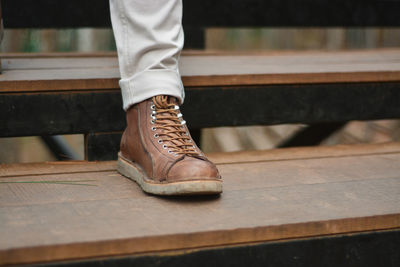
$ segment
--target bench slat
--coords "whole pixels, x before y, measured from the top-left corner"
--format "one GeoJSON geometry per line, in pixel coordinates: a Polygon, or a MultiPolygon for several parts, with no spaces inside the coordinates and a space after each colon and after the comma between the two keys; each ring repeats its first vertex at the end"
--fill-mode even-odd
{"type": "MultiPolygon", "coordinates": [[[[181,57],[180,68],[184,85],[189,87],[202,86],[262,85],[273,84],[335,83],[344,82],[379,82],[400,81],[400,50],[383,50],[351,52],[316,52],[278,53],[259,55],[208,55],[185,55],[181,57]]],[[[40,58],[8,58],[6,54],[2,64],[4,72],[0,77],[0,92],[71,90],[117,89],[119,76],[118,63],[116,57],[78,57],[40,58]]]]}
{"type": "MultiPolygon", "coordinates": [[[[348,83],[326,84],[282,85],[213,87],[187,87],[186,92],[186,98],[183,107],[183,113],[190,129],[196,129],[208,127],[249,125],[267,125],[285,123],[312,123],[357,120],[391,119],[400,117],[400,83],[348,83]]],[[[0,93],[0,136],[19,136],[107,132],[122,131],[125,127],[125,115],[122,109],[122,102],[120,92],[116,90],[83,91],[29,93],[0,93]]]]}
{"type": "MultiPolygon", "coordinates": [[[[35,172],[25,176],[1,177],[0,181],[71,181],[90,180],[85,182],[96,186],[53,184],[40,184],[18,183],[0,184],[0,211],[2,223],[0,230],[0,264],[16,264],[140,253],[252,243],[256,242],[400,228],[400,175],[400,153],[367,154],[365,145],[351,147],[353,153],[364,154],[360,156],[343,155],[331,157],[333,148],[304,148],[304,154],[321,154],[317,158],[302,159],[296,158],[277,161],[260,160],[256,162],[240,163],[227,163],[228,155],[219,167],[224,179],[225,190],[220,198],[211,197],[201,198],[159,198],[144,194],[137,185],[113,171],[75,172],[73,164],[63,173],[43,173],[38,165],[35,172]]],[[[393,144],[393,150],[397,150],[398,144],[393,144]]],[[[49,167],[44,163],[43,168],[49,167]]]]}

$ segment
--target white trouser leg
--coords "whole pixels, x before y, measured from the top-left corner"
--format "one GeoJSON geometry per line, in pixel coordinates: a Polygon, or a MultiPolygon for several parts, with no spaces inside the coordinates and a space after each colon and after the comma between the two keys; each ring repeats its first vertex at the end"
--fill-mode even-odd
{"type": "Polygon", "coordinates": [[[111,16],[114,34],[116,40],[119,62],[121,78],[120,83],[123,101],[123,108],[126,110],[132,105],[157,95],[169,95],[177,97],[183,104],[184,92],[179,72],[178,65],[179,54],[182,49],[184,40],[183,31],[181,23],[182,17],[182,0],[110,0],[111,16]]]}

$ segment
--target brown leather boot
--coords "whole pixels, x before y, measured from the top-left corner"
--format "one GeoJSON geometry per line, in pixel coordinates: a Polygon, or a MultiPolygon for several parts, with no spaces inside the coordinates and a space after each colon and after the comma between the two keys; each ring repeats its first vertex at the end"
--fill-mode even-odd
{"type": "Polygon", "coordinates": [[[118,171],[125,176],[137,182],[145,192],[160,195],[210,194],[218,194],[222,192],[222,181],[216,166],[208,160],[192,140],[175,98],[168,96],[156,96],[151,99],[146,100],[131,107],[127,112],[127,127],[122,136],[120,150],[118,157],[118,171]]]}

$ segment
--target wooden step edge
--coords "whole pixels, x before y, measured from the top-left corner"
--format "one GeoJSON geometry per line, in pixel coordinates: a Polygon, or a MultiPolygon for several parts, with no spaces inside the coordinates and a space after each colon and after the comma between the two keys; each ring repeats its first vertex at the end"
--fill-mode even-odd
{"type": "Polygon", "coordinates": [[[189,87],[216,86],[250,86],[273,85],[302,84],[313,84],[336,83],[353,83],[376,82],[395,82],[400,81],[400,71],[383,71],[365,71],[343,72],[321,72],[299,73],[276,73],[254,74],[230,74],[201,76],[182,76],[183,85],[189,87]]]}
{"type": "Polygon", "coordinates": [[[86,57],[84,58],[103,57],[117,57],[117,52],[115,51],[103,51],[101,52],[12,52],[0,53],[0,58],[6,59],[23,58],[21,59],[30,58],[79,58],[86,57]]]}
{"type": "MultiPolygon", "coordinates": [[[[243,86],[281,85],[294,84],[313,84],[336,83],[363,83],[386,82],[396,82],[400,81],[400,71],[366,71],[344,72],[308,73],[249,74],[230,74],[212,75],[182,76],[182,81],[185,87],[212,87],[243,86]]],[[[120,77],[104,78],[64,79],[12,80],[2,80],[0,75],[0,93],[33,92],[31,93],[46,92],[73,91],[90,90],[88,91],[109,90],[119,90],[118,81],[120,77]]]]}
{"type": "MultiPolygon", "coordinates": [[[[369,144],[362,144],[342,145],[328,146],[306,147],[286,148],[266,150],[241,151],[237,152],[228,152],[210,153],[206,156],[217,165],[259,162],[307,159],[319,158],[342,157],[361,156],[400,153],[400,142],[387,142],[389,143],[369,144]]],[[[110,171],[116,170],[116,161],[93,162],[83,161],[58,161],[56,162],[28,163],[0,164],[0,177],[14,177],[36,175],[91,172],[110,171]]]]}
{"type": "MultiPolygon", "coordinates": [[[[199,49],[185,49],[181,52],[181,56],[244,56],[276,56],[283,55],[281,56],[304,55],[312,55],[341,54],[347,54],[351,55],[358,54],[391,53],[395,53],[400,51],[400,49],[395,47],[385,47],[381,48],[357,49],[347,50],[349,49],[333,50],[323,49],[313,50],[260,50],[242,51],[210,49],[205,50],[199,49]]],[[[99,52],[4,52],[0,53],[0,58],[48,58],[61,57],[65,58],[86,57],[117,57],[117,51],[101,51],[99,52]]]]}
{"type": "Polygon", "coordinates": [[[344,157],[374,155],[396,153],[400,153],[400,142],[386,142],[388,143],[366,144],[352,144],[328,146],[305,147],[283,148],[279,149],[244,151],[232,152],[212,153],[207,155],[210,160],[217,164],[230,164],[243,163],[267,161],[295,160],[304,159],[339,157],[344,157]]]}
{"type": "Polygon", "coordinates": [[[346,234],[395,229],[400,229],[400,214],[387,214],[366,217],[335,219],[337,220],[305,222],[290,224],[250,228],[219,230],[204,232],[141,237],[111,240],[100,240],[96,242],[90,242],[48,245],[35,247],[17,248],[11,248],[0,250],[0,265],[23,264],[42,263],[54,261],[76,260],[92,258],[153,253],[187,249],[205,248],[257,243],[262,242],[285,240],[342,234],[346,234]]]}
{"type": "Polygon", "coordinates": [[[116,168],[116,161],[91,162],[87,161],[55,161],[54,162],[26,163],[0,164],[0,179],[6,177],[15,177],[35,175],[59,174],[70,173],[100,172],[105,171],[114,171],[116,168]]]}

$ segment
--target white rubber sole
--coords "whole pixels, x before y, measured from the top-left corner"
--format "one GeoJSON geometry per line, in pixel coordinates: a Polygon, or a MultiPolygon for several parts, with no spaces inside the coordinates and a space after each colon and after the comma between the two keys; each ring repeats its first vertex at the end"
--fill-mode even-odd
{"type": "Polygon", "coordinates": [[[134,163],[118,155],[117,171],[126,177],[136,182],[142,189],[144,191],[151,194],[160,195],[203,195],[218,194],[222,193],[222,181],[214,180],[200,180],[198,179],[179,182],[163,183],[158,183],[148,179],[144,172],[141,169],[141,168],[134,163]]]}

